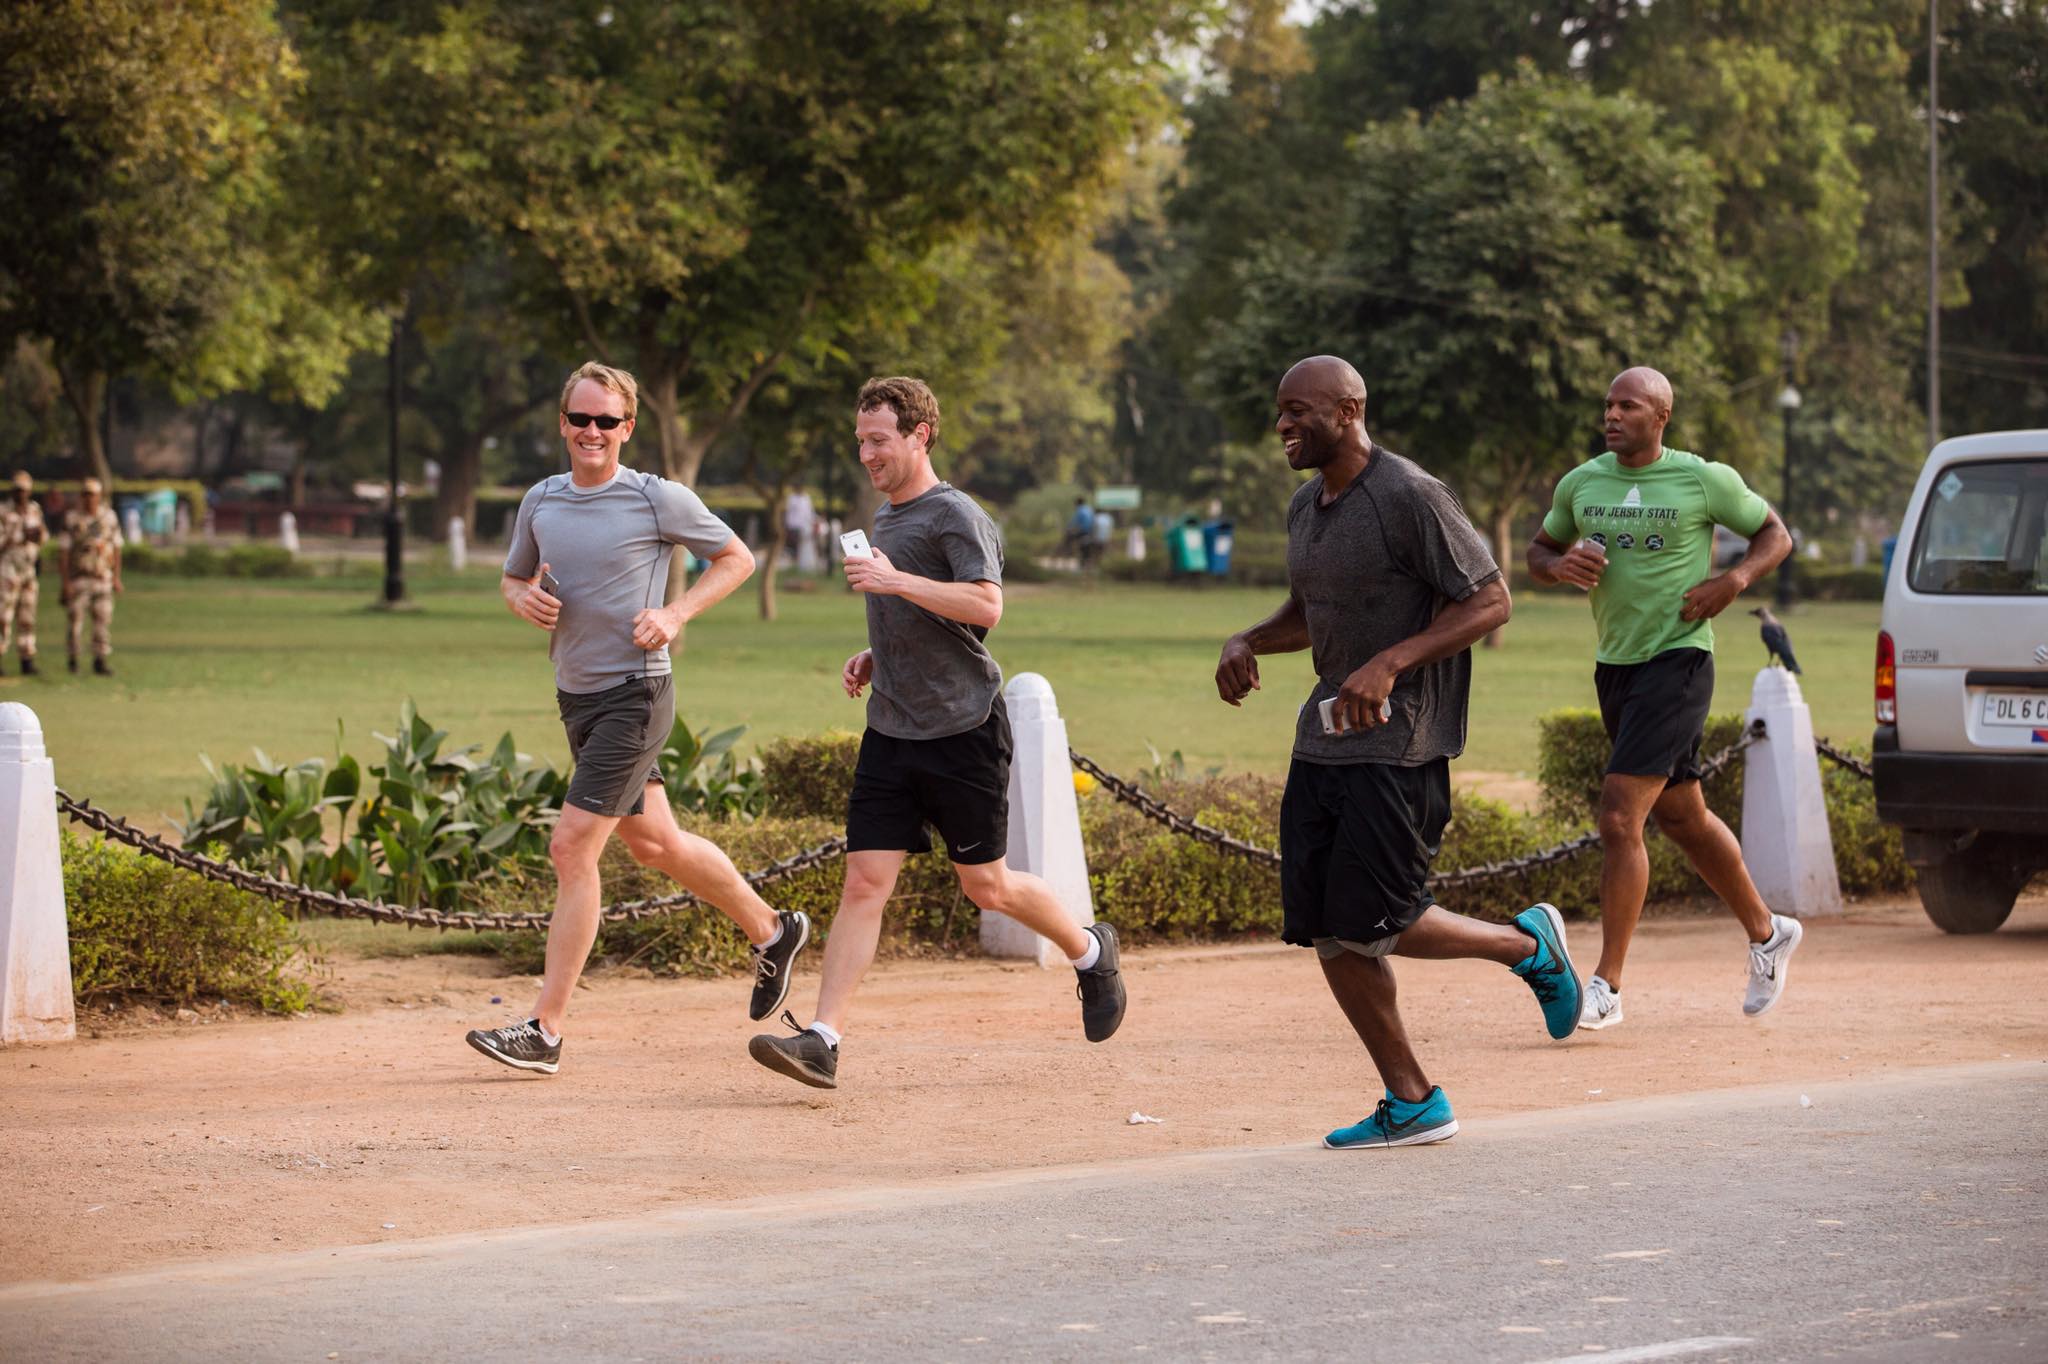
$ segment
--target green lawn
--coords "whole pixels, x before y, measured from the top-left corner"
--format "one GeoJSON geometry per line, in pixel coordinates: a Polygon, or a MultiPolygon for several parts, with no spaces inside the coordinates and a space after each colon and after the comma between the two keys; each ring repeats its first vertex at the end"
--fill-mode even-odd
{"type": "MultiPolygon", "coordinates": [[[[374,731],[391,727],[405,695],[460,741],[491,742],[508,727],[527,750],[565,760],[542,635],[503,610],[490,571],[416,578],[417,612],[386,614],[364,609],[377,584],[365,577],[280,583],[133,577],[116,613],[114,679],[63,673],[63,617],[46,589],[41,624],[44,677],[0,679],[0,699],[24,701],[39,713],[62,786],[141,818],[175,813],[205,785],[197,755],[241,761],[256,745],[284,760],[332,753],[338,720],[352,752],[375,755],[374,731]]],[[[1099,585],[1015,586],[993,644],[1006,673],[1041,671],[1055,686],[1073,745],[1121,771],[1147,761],[1147,743],[1184,753],[1191,766],[1278,773],[1284,768],[1294,712],[1309,687],[1307,655],[1265,660],[1266,688],[1235,711],[1216,700],[1211,674],[1222,637],[1267,612],[1279,597],[1273,590],[1099,585]]],[[[748,725],[748,740],[861,725],[862,707],[837,689],[842,660],[864,643],[861,603],[835,587],[783,595],[781,620],[761,623],[750,588],[690,630],[676,688],[681,712],[694,726],[748,725]]],[[[1466,768],[1533,772],[1536,718],[1558,707],[1592,704],[1590,614],[1578,594],[1523,592],[1503,650],[1479,652],[1466,768]]],[[[1863,742],[1869,733],[1871,657],[1879,607],[1870,603],[1813,606],[1789,618],[1819,734],[1863,742]]],[[[1741,710],[1762,652],[1750,617],[1730,614],[1723,632],[1718,710],[1741,710]]]]}

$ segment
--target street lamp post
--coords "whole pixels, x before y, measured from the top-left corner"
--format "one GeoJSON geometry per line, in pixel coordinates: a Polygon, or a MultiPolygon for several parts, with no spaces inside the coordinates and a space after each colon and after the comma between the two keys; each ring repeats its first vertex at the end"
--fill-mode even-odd
{"type": "Polygon", "coordinates": [[[387,608],[398,607],[406,598],[403,571],[403,512],[399,489],[400,408],[402,391],[401,354],[403,317],[402,313],[393,319],[388,352],[388,501],[385,531],[385,571],[382,605],[387,608]]]}
{"type": "MultiPolygon", "coordinates": [[[[1793,417],[1802,405],[1802,396],[1789,379],[1776,398],[1782,418],[1782,472],[1781,515],[1790,534],[1792,523],[1793,469],[1793,417]]],[[[1797,557],[1798,545],[1795,537],[1793,549],[1780,564],[1776,590],[1776,606],[1781,610],[1789,608],[1793,601],[1794,561],[1797,557]]]]}

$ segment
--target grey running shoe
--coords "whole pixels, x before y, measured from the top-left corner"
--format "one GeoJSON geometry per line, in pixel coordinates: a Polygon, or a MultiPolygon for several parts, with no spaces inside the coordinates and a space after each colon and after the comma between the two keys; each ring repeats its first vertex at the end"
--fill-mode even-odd
{"type": "Polygon", "coordinates": [[[1589,979],[1584,990],[1584,1001],[1578,1028],[1585,1031],[1601,1030],[1621,1023],[1624,1019],[1623,1008],[1619,995],[1603,978],[1596,974],[1589,979]]]}
{"type": "Polygon", "coordinates": [[[488,1057],[515,1068],[550,1074],[557,1073],[562,1048],[560,1039],[550,1046],[542,1036],[537,1020],[513,1022],[493,1030],[472,1030],[466,1036],[467,1043],[488,1057]]]}
{"type": "Polygon", "coordinates": [[[1114,929],[1108,925],[1097,923],[1084,930],[1095,936],[1101,945],[1099,958],[1095,965],[1085,970],[1077,970],[1077,993],[1081,1002],[1085,1036],[1092,1042],[1105,1041],[1117,1031],[1125,1014],[1127,1002],[1125,989],[1120,977],[1118,944],[1114,929]]]}
{"type": "Polygon", "coordinates": [[[1772,914],[1773,934],[1765,943],[1751,944],[1749,974],[1743,1009],[1745,1015],[1755,1017],[1769,1011],[1779,999],[1785,983],[1790,957],[1803,939],[1803,926],[1796,918],[1772,914]]]}
{"type": "Polygon", "coordinates": [[[779,911],[778,918],[782,931],[781,937],[768,947],[753,949],[755,977],[749,1012],[750,1019],[757,1021],[767,1018],[784,1003],[792,981],[791,966],[808,941],[810,925],[807,915],[801,912],[779,911]]]}
{"type": "Polygon", "coordinates": [[[753,1036],[748,1045],[749,1054],[760,1064],[809,1086],[826,1089],[836,1088],[837,1046],[827,1043],[821,1034],[801,1027],[793,1015],[786,1010],[783,1014],[783,1023],[795,1031],[794,1037],[781,1037],[765,1034],[753,1036]]]}

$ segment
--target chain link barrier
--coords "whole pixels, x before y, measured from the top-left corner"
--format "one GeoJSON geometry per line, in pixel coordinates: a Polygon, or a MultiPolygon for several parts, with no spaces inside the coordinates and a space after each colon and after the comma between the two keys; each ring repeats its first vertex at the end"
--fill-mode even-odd
{"type": "MultiPolygon", "coordinates": [[[[1276,869],[1281,865],[1278,852],[1253,844],[1179,813],[1132,783],[1114,776],[1086,756],[1070,749],[1070,762],[1093,777],[1116,798],[1138,809],[1142,814],[1178,834],[1276,869]]],[[[1564,860],[1599,843],[1598,831],[1591,832],[1528,854],[1432,875],[1427,884],[1433,889],[1456,889],[1524,874],[1564,860]]],[[[1700,764],[1702,780],[1713,778],[1749,746],[1766,735],[1763,720],[1756,720],[1734,741],[1700,764]]]]}
{"type": "MultiPolygon", "coordinates": [[[[545,930],[551,916],[543,913],[500,913],[470,910],[446,911],[425,907],[407,907],[309,888],[179,848],[59,789],[58,806],[69,818],[115,841],[215,882],[323,914],[440,929],[515,931],[545,930]]],[[[845,855],[845,838],[836,837],[744,876],[747,883],[759,889],[845,855]]],[[[694,894],[686,892],[615,903],[600,910],[603,923],[639,921],[701,903],[694,894]]]]}
{"type": "Polygon", "coordinates": [[[1841,749],[1827,740],[1816,737],[1815,742],[1816,751],[1835,763],[1867,781],[1874,781],[1874,773],[1871,764],[1841,749]]]}
{"type": "MultiPolygon", "coordinates": [[[[60,789],[57,793],[59,808],[72,820],[116,841],[212,881],[322,914],[446,930],[535,931],[545,929],[551,916],[543,913],[503,913],[401,906],[307,887],[179,848],[85,801],[76,800],[60,789]]],[[[1071,765],[1093,777],[1109,794],[1180,836],[1277,870],[1281,862],[1279,853],[1184,815],[1076,750],[1069,749],[1071,765]]],[[[1599,843],[1598,831],[1590,832],[1532,853],[1433,875],[1428,884],[1435,889],[1455,889],[1526,874],[1569,858],[1599,843]]],[[[845,855],[845,838],[836,837],[745,875],[747,883],[758,890],[845,855]]],[[[683,892],[614,903],[600,910],[603,923],[635,922],[702,903],[696,894],[683,892]]],[[[1763,720],[1752,721],[1739,738],[1699,764],[1703,781],[1717,775],[1748,747],[1766,736],[1763,720]]],[[[1823,739],[1815,739],[1817,752],[1867,780],[1873,779],[1870,765],[1823,739]]]]}

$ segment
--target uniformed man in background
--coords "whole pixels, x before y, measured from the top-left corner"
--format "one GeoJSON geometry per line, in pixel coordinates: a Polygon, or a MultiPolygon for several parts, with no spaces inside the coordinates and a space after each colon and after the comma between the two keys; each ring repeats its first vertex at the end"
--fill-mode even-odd
{"type": "Polygon", "coordinates": [[[18,649],[22,675],[36,675],[36,620],[39,601],[38,580],[39,554],[47,532],[41,508],[32,495],[34,485],[29,474],[20,470],[13,476],[11,497],[0,509],[0,660],[11,644],[18,649]]]}
{"type": "Polygon", "coordinates": [[[69,621],[69,671],[78,672],[81,636],[88,616],[92,624],[93,670],[101,676],[113,675],[108,660],[111,650],[110,630],[114,595],[122,591],[119,525],[111,509],[103,503],[101,483],[95,478],[86,478],[81,485],[82,506],[68,514],[65,521],[64,592],[69,621]]]}

